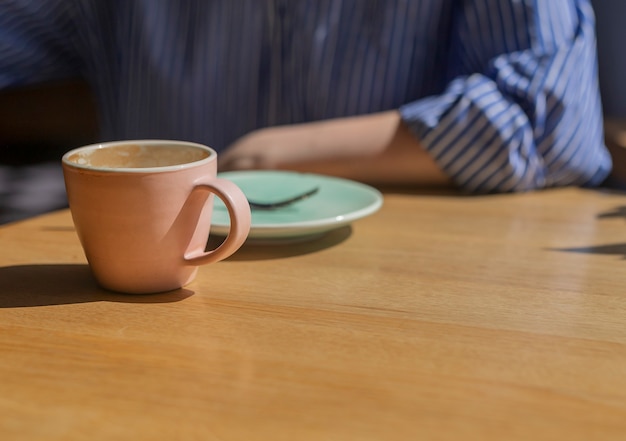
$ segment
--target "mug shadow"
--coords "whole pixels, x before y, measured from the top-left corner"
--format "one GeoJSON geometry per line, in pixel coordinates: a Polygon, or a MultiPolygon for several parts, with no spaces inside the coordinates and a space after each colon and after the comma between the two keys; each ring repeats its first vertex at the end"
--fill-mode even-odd
{"type": "Polygon", "coordinates": [[[123,303],[165,303],[181,301],[191,296],[194,292],[184,288],[168,292],[145,295],[133,295],[117,293],[103,289],[97,285],[91,274],[87,264],[30,264],[0,267],[0,308],[13,308],[73,304],[105,301],[123,303]]]}
{"type": "MultiPolygon", "coordinates": [[[[301,238],[277,239],[255,239],[249,238],[239,250],[225,260],[228,261],[248,261],[278,259],[291,257],[318,252],[335,246],[347,240],[352,235],[352,227],[348,225],[337,229],[326,232],[318,236],[314,236],[301,238]]],[[[214,249],[224,241],[225,237],[210,235],[206,249],[210,250],[214,249]]]]}

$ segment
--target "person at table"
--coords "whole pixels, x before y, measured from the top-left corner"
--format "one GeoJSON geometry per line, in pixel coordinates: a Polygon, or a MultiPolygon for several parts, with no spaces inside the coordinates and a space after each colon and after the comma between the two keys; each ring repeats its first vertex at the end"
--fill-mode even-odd
{"type": "Polygon", "coordinates": [[[469,192],[509,192],[570,185],[593,186],[601,184],[611,171],[611,160],[603,142],[602,117],[598,87],[593,10],[588,0],[179,0],[5,0],[0,3],[0,89],[63,78],[82,77],[90,84],[99,106],[102,139],[169,138],[202,142],[221,152],[220,169],[282,168],[324,172],[375,183],[453,184],[469,192]]]}

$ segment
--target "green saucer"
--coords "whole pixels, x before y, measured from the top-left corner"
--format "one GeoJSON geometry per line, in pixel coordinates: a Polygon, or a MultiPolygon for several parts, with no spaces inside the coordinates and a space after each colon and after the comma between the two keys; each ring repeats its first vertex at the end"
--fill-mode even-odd
{"type": "MultiPolygon", "coordinates": [[[[383,197],[379,191],[369,186],[349,180],[313,174],[308,174],[283,171],[238,171],[219,173],[218,177],[230,180],[239,186],[249,200],[260,202],[271,202],[286,199],[319,187],[317,194],[286,207],[269,210],[252,209],[252,224],[248,238],[259,239],[280,239],[316,235],[347,225],[357,220],[375,213],[382,205],[383,197]]],[[[229,227],[228,211],[220,199],[215,197],[211,234],[227,235],[229,227]]]]}

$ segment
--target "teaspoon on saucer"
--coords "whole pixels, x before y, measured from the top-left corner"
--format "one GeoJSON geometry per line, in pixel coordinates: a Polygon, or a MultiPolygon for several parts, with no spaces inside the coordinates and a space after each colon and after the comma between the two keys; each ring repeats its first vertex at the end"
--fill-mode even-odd
{"type": "Polygon", "coordinates": [[[270,202],[260,202],[256,201],[248,200],[250,207],[254,209],[267,210],[282,208],[310,197],[317,193],[319,191],[319,187],[316,187],[306,192],[290,198],[278,201],[270,202]]]}

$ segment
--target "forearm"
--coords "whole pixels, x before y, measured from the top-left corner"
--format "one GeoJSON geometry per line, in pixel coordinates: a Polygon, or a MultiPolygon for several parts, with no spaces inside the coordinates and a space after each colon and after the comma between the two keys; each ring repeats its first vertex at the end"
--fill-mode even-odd
{"type": "Polygon", "coordinates": [[[284,169],[333,175],[381,185],[389,184],[440,185],[449,183],[448,179],[424,150],[420,146],[417,140],[402,123],[399,112],[388,111],[374,114],[265,129],[244,137],[224,153],[220,166],[222,170],[251,168],[284,169]]]}
{"type": "Polygon", "coordinates": [[[395,111],[381,113],[332,121],[327,123],[322,123],[314,139],[319,147],[336,144],[338,147],[336,156],[329,155],[327,159],[323,159],[296,164],[285,164],[282,168],[332,175],[380,185],[392,184],[428,186],[435,185],[450,185],[449,179],[438,167],[427,152],[422,149],[418,141],[401,121],[399,113],[395,111]]]}

